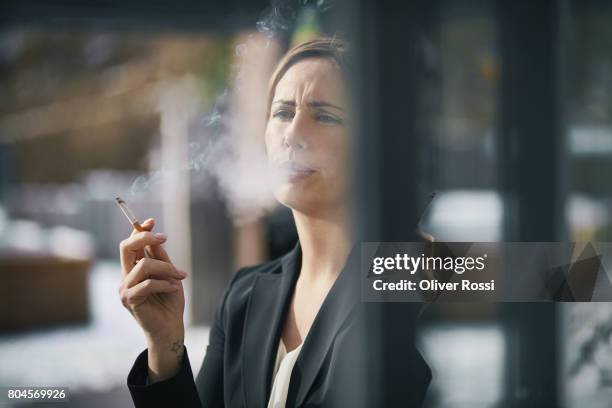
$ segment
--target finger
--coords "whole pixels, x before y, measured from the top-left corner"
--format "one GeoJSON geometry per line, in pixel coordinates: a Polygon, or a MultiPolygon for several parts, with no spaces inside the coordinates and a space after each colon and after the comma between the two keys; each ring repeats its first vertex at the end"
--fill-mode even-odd
{"type": "MultiPolygon", "coordinates": [[[[155,225],[155,220],[152,218],[147,218],[141,225],[142,229],[145,231],[152,231],[155,225]]],[[[151,256],[150,251],[144,249],[141,251],[141,255],[137,257],[137,261],[142,258],[145,257],[149,257],[151,256]]],[[[133,232],[139,232],[135,229],[133,229],[133,232]]]]}
{"type": "MultiPolygon", "coordinates": [[[[151,218],[147,218],[144,222],[141,223],[141,227],[146,231],[152,231],[155,225],[155,219],[151,218]]],[[[130,236],[132,236],[138,233],[139,231],[134,228],[133,228],[131,232],[130,236]]]]}
{"type": "Polygon", "coordinates": [[[142,231],[144,232],[139,232],[122,241],[122,249],[125,251],[135,251],[144,249],[148,245],[156,245],[165,242],[167,238],[166,234],[160,233],[155,233],[148,231],[142,231]]]}
{"type": "MultiPolygon", "coordinates": [[[[144,230],[147,231],[151,231],[153,228],[155,224],[155,220],[152,218],[148,218],[148,219],[144,221],[141,225],[144,230]]],[[[145,253],[143,248],[143,250],[137,250],[133,261],[129,266],[129,268],[131,268],[135,262],[144,257],[145,257],[145,253]]],[[[139,231],[134,228],[133,228],[131,232],[130,236],[132,236],[139,232],[139,231]]]]}
{"type": "Polygon", "coordinates": [[[181,271],[178,271],[172,264],[151,258],[142,258],[132,269],[125,278],[123,283],[126,288],[130,288],[147,279],[176,279],[180,280],[184,279],[187,275],[181,271]]]}
{"type": "MultiPolygon", "coordinates": [[[[154,258],[162,261],[172,263],[166,251],[161,244],[159,245],[154,245],[146,247],[147,252],[154,258]]],[[[142,224],[143,228],[151,232],[155,224],[155,220],[153,218],[149,218],[142,224]],[[146,227],[150,226],[150,228],[146,227]]]]}
{"type": "MultiPolygon", "coordinates": [[[[172,263],[167,253],[161,244],[156,246],[147,246],[146,249],[149,254],[154,258],[160,260],[172,263]]],[[[142,223],[142,227],[147,231],[152,231],[155,224],[155,220],[153,218],[149,218],[142,223]]]]}
{"type": "Polygon", "coordinates": [[[171,262],[170,258],[162,244],[157,244],[159,245],[149,245],[146,247],[147,251],[153,258],[166,262],[171,263],[171,262]]]}
{"type": "MultiPolygon", "coordinates": [[[[145,231],[152,231],[153,228],[155,224],[155,222],[153,218],[149,218],[142,223],[141,226],[145,231]]],[[[137,251],[135,261],[137,261],[142,258],[146,256],[145,250],[143,249],[144,250],[139,250],[137,251]]],[[[131,233],[130,236],[131,236],[139,232],[136,228],[133,228],[131,233]]]]}
{"type": "Polygon", "coordinates": [[[149,296],[158,293],[167,293],[177,291],[180,287],[180,283],[175,281],[151,279],[144,280],[137,285],[130,288],[123,289],[120,296],[123,305],[129,309],[133,308],[145,302],[149,296]]]}
{"type": "Polygon", "coordinates": [[[120,242],[120,254],[122,269],[124,276],[131,270],[135,262],[142,257],[139,258],[146,245],[160,244],[166,240],[165,234],[154,234],[148,231],[139,232],[120,242]]]}
{"type": "Polygon", "coordinates": [[[152,231],[155,225],[155,219],[153,218],[149,218],[145,220],[141,225],[145,231],[152,231]]]}

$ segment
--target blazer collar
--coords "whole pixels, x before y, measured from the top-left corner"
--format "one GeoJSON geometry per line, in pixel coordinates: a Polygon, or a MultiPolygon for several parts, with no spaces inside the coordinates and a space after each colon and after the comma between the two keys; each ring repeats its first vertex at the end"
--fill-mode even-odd
{"type": "MultiPolygon", "coordinates": [[[[277,350],[286,316],[301,266],[301,249],[299,241],[292,251],[283,257],[281,261],[282,273],[261,274],[256,277],[247,307],[243,345],[243,380],[247,406],[267,406],[272,384],[272,375],[277,350]]],[[[359,298],[359,245],[354,245],[345,265],[326,297],[305,339],[299,356],[293,369],[287,399],[287,407],[302,404],[310,389],[339,328],[346,319],[359,298]]]]}
{"type": "Polygon", "coordinates": [[[281,273],[276,272],[256,275],[247,307],[242,348],[243,366],[242,371],[246,405],[256,407],[266,407],[272,383],[272,375],[278,344],[286,314],[300,269],[301,261],[301,249],[298,242],[292,251],[281,258],[281,273]]]}
{"type": "Polygon", "coordinates": [[[303,345],[292,371],[287,400],[287,407],[301,406],[304,402],[339,330],[353,309],[360,299],[360,245],[353,246],[342,270],[328,293],[317,314],[308,334],[304,340],[303,345]]]}

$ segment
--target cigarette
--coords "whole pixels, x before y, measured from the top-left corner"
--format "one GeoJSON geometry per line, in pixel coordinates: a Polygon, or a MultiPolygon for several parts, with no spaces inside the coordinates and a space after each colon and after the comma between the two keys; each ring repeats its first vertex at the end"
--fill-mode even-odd
{"type": "Polygon", "coordinates": [[[116,197],[116,201],[123,213],[135,229],[139,232],[143,232],[144,230],[140,223],[133,213],[130,209],[125,201],[119,197],[116,197]]]}

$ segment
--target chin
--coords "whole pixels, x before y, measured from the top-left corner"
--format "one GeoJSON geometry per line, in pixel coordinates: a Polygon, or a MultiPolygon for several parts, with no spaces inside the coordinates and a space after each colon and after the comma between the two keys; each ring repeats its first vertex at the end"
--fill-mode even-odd
{"type": "Polygon", "coordinates": [[[306,214],[319,215],[325,213],[329,210],[336,208],[345,204],[342,199],[334,199],[319,189],[300,187],[298,185],[287,183],[275,189],[274,194],[276,199],[283,205],[293,210],[306,214]]]}
{"type": "Polygon", "coordinates": [[[275,189],[274,194],[276,198],[282,205],[298,211],[304,211],[316,205],[313,201],[318,201],[312,191],[297,186],[291,183],[286,183],[275,189]]]}

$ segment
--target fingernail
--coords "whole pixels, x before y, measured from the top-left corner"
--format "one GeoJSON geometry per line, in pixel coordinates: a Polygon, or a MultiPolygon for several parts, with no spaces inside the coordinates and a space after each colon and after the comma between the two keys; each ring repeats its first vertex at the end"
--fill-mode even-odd
{"type": "Polygon", "coordinates": [[[178,269],[177,271],[181,276],[186,277],[188,276],[188,273],[185,271],[181,269],[178,269]]]}
{"type": "Polygon", "coordinates": [[[167,237],[167,235],[163,233],[155,233],[154,236],[156,239],[161,240],[165,240],[167,237]]]}

